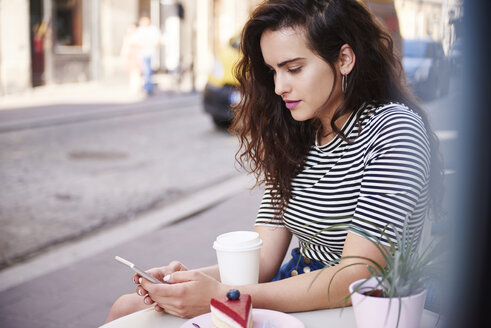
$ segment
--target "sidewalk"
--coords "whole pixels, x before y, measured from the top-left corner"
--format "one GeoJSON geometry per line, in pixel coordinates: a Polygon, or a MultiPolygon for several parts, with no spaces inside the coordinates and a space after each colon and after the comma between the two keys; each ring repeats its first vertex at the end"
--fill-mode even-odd
{"type": "MultiPolygon", "coordinates": [[[[138,102],[146,99],[144,92],[132,93],[129,90],[129,84],[124,78],[123,80],[101,81],[94,81],[74,83],[56,84],[36,87],[17,93],[4,95],[0,95],[0,110],[16,109],[35,106],[41,106],[57,104],[90,104],[94,103],[103,104],[117,104],[138,102]]],[[[181,92],[176,89],[174,77],[163,74],[155,74],[152,80],[156,83],[157,93],[166,92],[172,94],[177,94],[181,92]]]]}
{"type": "Polygon", "coordinates": [[[0,326],[13,328],[30,327],[67,327],[71,328],[86,327],[97,327],[102,325],[114,300],[123,293],[133,292],[135,287],[131,281],[132,271],[114,260],[116,254],[132,261],[144,268],[167,264],[170,260],[178,259],[190,267],[197,267],[217,263],[212,244],[216,236],[221,233],[236,230],[252,229],[262,193],[258,190],[250,191],[251,181],[249,177],[240,177],[213,187],[176,204],[126,225],[119,226],[63,249],[55,250],[36,263],[27,263],[21,270],[0,273],[0,281],[4,287],[0,293],[0,326]],[[4,291],[5,285],[10,279],[12,286],[4,291]],[[208,207],[218,203],[215,207],[208,207]]]}

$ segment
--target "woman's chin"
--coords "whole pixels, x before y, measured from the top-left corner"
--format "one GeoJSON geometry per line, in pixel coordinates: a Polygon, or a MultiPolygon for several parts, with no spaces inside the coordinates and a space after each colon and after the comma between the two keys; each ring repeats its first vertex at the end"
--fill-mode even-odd
{"type": "Polygon", "coordinates": [[[306,121],[312,118],[312,116],[310,115],[306,115],[306,113],[296,112],[295,110],[291,110],[291,112],[292,118],[296,121],[301,122],[306,121]]]}

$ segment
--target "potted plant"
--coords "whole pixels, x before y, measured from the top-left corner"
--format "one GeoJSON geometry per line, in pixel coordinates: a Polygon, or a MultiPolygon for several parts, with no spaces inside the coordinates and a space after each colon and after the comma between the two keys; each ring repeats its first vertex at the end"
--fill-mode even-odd
{"type": "MultiPolygon", "coordinates": [[[[441,278],[443,243],[441,239],[437,241],[433,240],[422,251],[419,246],[419,235],[415,229],[410,229],[407,218],[400,233],[392,224],[382,228],[364,220],[367,225],[371,225],[379,237],[369,230],[345,224],[338,224],[322,230],[341,230],[350,231],[369,239],[381,253],[385,261],[384,267],[372,260],[364,257],[350,256],[344,258],[359,259],[364,261],[353,263],[339,269],[332,278],[329,289],[335,276],[347,268],[356,265],[365,265],[370,273],[370,277],[353,282],[349,287],[349,295],[342,301],[346,302],[351,299],[358,328],[366,328],[371,327],[378,328],[387,327],[408,328],[419,327],[425,302],[428,287],[434,288],[441,278]],[[395,235],[395,242],[389,237],[387,230],[389,226],[395,235]],[[383,237],[390,243],[384,247],[379,241],[383,237]]],[[[330,265],[339,263],[343,258],[329,264],[330,265]]]]}

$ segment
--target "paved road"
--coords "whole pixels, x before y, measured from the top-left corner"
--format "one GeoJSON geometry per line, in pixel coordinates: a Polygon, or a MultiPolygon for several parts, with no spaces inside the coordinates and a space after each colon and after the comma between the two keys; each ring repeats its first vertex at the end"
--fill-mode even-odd
{"type": "MultiPolygon", "coordinates": [[[[114,260],[114,256],[118,255],[134,261],[144,268],[148,268],[167,264],[170,260],[179,259],[191,268],[210,265],[216,263],[216,255],[211,245],[218,234],[238,230],[251,230],[262,194],[260,190],[250,191],[245,188],[237,194],[229,194],[230,198],[207,210],[170,226],[165,226],[101,251],[88,257],[76,259],[70,264],[51,272],[26,281],[6,290],[0,290],[0,327],[19,328],[78,328],[97,327],[103,324],[114,300],[122,294],[134,292],[136,286],[131,282],[132,271],[114,260]]],[[[36,270],[39,266],[32,266],[24,271],[29,275],[29,270],[36,270]]],[[[72,252],[75,256],[84,250],[78,249],[72,252]]],[[[51,265],[46,258],[41,266],[51,265]]],[[[0,279],[5,279],[0,271],[0,279]]]]}
{"type": "Polygon", "coordinates": [[[200,94],[175,95],[171,93],[161,93],[154,98],[130,103],[59,104],[0,111],[0,183],[2,190],[0,201],[0,268],[38,254],[51,246],[76,239],[96,230],[133,219],[149,211],[160,208],[187,195],[239,174],[234,165],[234,156],[237,146],[235,138],[224,131],[216,130],[209,117],[203,113],[200,94]]]}

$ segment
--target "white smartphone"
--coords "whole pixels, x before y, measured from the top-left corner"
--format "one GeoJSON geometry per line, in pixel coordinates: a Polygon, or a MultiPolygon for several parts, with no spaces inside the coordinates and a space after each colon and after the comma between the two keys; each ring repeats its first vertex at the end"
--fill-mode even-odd
{"type": "Polygon", "coordinates": [[[147,273],[137,266],[131,262],[125,259],[118,256],[115,256],[115,259],[121,263],[125,264],[142,277],[152,282],[157,284],[162,283],[162,282],[158,280],[154,277],[147,273]]]}

